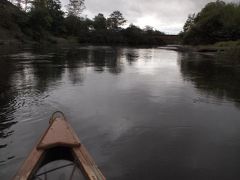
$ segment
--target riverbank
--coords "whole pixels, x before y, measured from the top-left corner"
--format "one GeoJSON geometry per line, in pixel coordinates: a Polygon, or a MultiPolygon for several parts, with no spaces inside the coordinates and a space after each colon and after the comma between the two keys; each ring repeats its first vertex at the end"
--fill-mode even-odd
{"type": "Polygon", "coordinates": [[[209,45],[200,45],[196,46],[188,45],[169,45],[161,47],[159,48],[163,49],[174,50],[182,52],[192,52],[209,53],[225,52],[236,51],[240,51],[240,40],[236,41],[231,41],[223,42],[219,42],[215,44],[209,45]]]}

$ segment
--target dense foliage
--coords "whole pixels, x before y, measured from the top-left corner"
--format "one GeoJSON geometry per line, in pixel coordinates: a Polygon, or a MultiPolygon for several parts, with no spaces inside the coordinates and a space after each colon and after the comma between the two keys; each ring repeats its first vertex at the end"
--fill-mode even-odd
{"type": "Polygon", "coordinates": [[[236,40],[240,39],[240,4],[231,3],[227,3],[217,0],[219,1],[209,3],[197,14],[189,15],[189,16],[184,26],[183,31],[181,35],[185,44],[210,44],[222,41],[227,41],[236,40]]]}
{"type": "Polygon", "coordinates": [[[84,4],[84,0],[69,0],[69,3],[67,7],[67,12],[63,12],[60,0],[32,0],[34,1],[21,0],[21,4],[19,0],[15,0],[18,6],[20,11],[26,15],[23,25],[24,23],[28,28],[22,30],[26,35],[32,37],[36,41],[43,41],[50,38],[48,37],[59,37],[67,39],[77,39],[78,42],[83,43],[119,44],[146,45],[161,45],[166,43],[161,39],[163,33],[154,29],[150,27],[143,29],[140,28],[131,24],[128,28],[123,28],[127,21],[123,15],[120,11],[114,11],[107,17],[100,13],[92,19],[80,17],[82,11],[85,7],[84,4]]]}

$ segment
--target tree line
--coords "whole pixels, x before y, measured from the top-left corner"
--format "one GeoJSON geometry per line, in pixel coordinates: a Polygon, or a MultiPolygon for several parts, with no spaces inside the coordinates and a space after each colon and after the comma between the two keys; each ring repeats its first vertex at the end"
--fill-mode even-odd
{"type": "Polygon", "coordinates": [[[82,17],[81,14],[85,7],[84,0],[69,0],[69,3],[66,8],[67,12],[63,12],[61,2],[58,0],[12,0],[13,3],[27,15],[21,20],[21,27],[24,33],[30,36],[36,41],[40,41],[47,38],[52,35],[57,37],[70,38],[75,38],[80,43],[90,43],[113,44],[121,44],[144,45],[162,45],[166,43],[160,37],[165,34],[149,26],[147,26],[143,29],[137,26],[130,24],[127,28],[123,28],[127,21],[120,11],[114,11],[106,18],[101,12],[92,19],[86,17],[82,17]]]}
{"type": "Polygon", "coordinates": [[[232,41],[240,39],[240,3],[226,3],[223,1],[217,0],[216,2],[212,2],[207,4],[198,14],[190,14],[183,28],[183,32],[180,33],[181,38],[182,36],[183,43],[195,45],[200,44],[212,44],[217,42],[226,41],[232,41]]]}

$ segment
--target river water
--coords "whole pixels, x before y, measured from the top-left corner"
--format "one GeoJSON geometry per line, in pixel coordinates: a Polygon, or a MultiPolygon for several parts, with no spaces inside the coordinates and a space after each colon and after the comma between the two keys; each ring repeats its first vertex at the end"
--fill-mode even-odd
{"type": "Polygon", "coordinates": [[[84,47],[58,48],[26,48],[16,51],[0,51],[0,179],[11,179],[38,139],[47,127],[49,118],[54,111],[59,110],[64,112],[84,145],[85,145],[103,173],[110,180],[133,180],[138,179],[156,180],[160,179],[169,180],[179,179],[184,180],[231,180],[240,179],[240,67],[237,62],[226,57],[220,57],[212,54],[184,53],[156,48],[103,47],[85,46],[84,47]]]}

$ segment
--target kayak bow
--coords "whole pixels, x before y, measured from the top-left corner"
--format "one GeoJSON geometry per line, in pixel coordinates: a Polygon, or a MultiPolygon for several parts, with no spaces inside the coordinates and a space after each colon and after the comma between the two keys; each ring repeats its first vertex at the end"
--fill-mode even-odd
{"type": "Polygon", "coordinates": [[[65,118],[63,113],[59,112],[55,112],[52,116],[50,120],[50,124],[48,128],[40,139],[40,140],[37,144],[33,149],[14,178],[14,180],[28,180],[36,178],[36,174],[40,168],[49,163],[58,160],[65,160],[72,161],[76,167],[80,169],[84,176],[89,180],[105,180],[105,178],[87,151],[83,144],[81,144],[76,134],[69,124],[65,118]]]}

